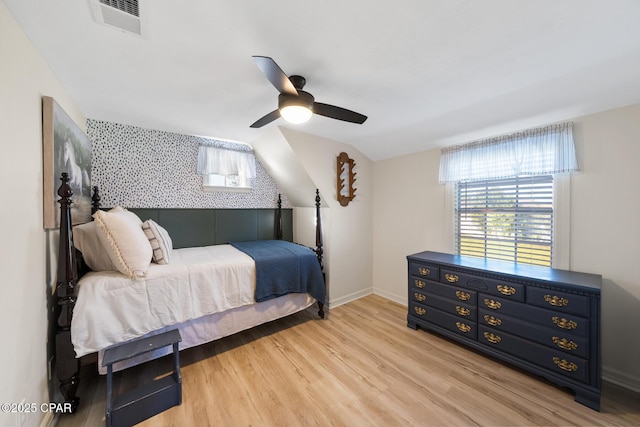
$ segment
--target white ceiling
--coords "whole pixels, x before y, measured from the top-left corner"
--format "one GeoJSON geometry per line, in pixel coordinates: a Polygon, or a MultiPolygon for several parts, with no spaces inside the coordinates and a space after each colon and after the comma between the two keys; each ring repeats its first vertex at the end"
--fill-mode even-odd
{"type": "MultiPolygon", "coordinates": [[[[353,145],[373,161],[432,148],[465,142],[640,102],[640,0],[324,0],[320,1],[282,0],[209,0],[191,1],[141,0],[141,10],[146,34],[141,38],[94,22],[89,0],[3,0],[87,118],[250,143],[266,129],[249,129],[251,123],[277,107],[277,92],[251,60],[252,55],[271,56],[287,74],[300,74],[307,78],[306,89],[319,101],[354,110],[370,117],[362,126],[317,116],[304,125],[294,125],[298,130],[353,145]]],[[[289,126],[281,118],[267,126],[289,126]]]]}

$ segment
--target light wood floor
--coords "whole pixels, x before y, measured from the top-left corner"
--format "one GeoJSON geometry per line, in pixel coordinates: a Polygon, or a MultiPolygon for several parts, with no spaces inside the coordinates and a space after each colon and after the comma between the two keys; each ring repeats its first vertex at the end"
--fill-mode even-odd
{"type": "MultiPolygon", "coordinates": [[[[602,411],[597,412],[575,402],[572,393],[423,330],[414,331],[406,326],[406,308],[374,294],[331,310],[328,320],[318,320],[312,309],[200,347],[181,352],[183,387],[183,403],[139,424],[143,426],[517,426],[593,425],[599,426],[640,425],[640,397],[608,384],[603,388],[602,411]]],[[[60,417],[57,427],[104,425],[106,378],[95,374],[95,364],[84,367],[80,392],[81,406],[77,413],[60,417]]],[[[137,381],[171,369],[171,360],[166,358],[115,374],[115,384],[123,389],[135,386],[137,381]]]]}

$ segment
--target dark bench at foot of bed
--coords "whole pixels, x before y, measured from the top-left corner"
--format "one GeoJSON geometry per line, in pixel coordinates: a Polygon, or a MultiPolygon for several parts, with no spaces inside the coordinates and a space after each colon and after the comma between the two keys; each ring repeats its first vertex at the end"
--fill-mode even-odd
{"type": "Polygon", "coordinates": [[[182,339],[177,328],[163,333],[144,338],[132,340],[109,348],[105,350],[102,365],[107,367],[107,398],[105,414],[106,420],[106,427],[132,426],[177,405],[182,404],[182,383],[180,368],[178,344],[182,339]],[[116,396],[113,392],[113,364],[149,352],[168,346],[173,346],[173,372],[169,375],[148,382],[137,388],[116,396]]]}

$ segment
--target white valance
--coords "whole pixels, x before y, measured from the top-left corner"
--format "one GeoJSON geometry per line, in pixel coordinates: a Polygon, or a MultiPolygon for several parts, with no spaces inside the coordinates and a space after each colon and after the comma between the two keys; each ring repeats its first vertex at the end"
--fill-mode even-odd
{"type": "Polygon", "coordinates": [[[443,183],[489,179],[495,179],[526,175],[543,175],[572,172],[579,169],[576,157],[572,129],[572,123],[568,122],[520,132],[514,134],[442,149],[440,161],[439,182],[443,183]]]}
{"type": "Polygon", "coordinates": [[[245,152],[203,145],[200,145],[198,153],[197,174],[204,175],[215,174],[228,176],[237,175],[243,178],[254,178],[256,175],[255,156],[250,152],[245,152]]]}

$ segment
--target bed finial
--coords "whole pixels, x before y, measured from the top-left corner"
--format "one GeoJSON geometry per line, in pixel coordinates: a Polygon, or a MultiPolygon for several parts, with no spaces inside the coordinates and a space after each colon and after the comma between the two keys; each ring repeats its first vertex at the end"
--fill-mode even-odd
{"type": "Polygon", "coordinates": [[[279,192],[278,196],[277,207],[276,228],[276,236],[277,240],[282,240],[283,236],[282,223],[282,202],[281,195],[279,192]]]}
{"type": "MultiPolygon", "coordinates": [[[[326,279],[324,271],[323,256],[323,244],[322,235],[321,214],[320,210],[321,200],[319,192],[319,189],[316,189],[315,205],[316,207],[316,247],[315,252],[317,256],[325,283],[326,283],[326,279]]],[[[319,302],[318,303],[319,310],[318,313],[319,317],[324,318],[325,315],[324,310],[324,304],[319,302]]]]}
{"type": "Polygon", "coordinates": [[[320,263],[321,268],[324,272],[323,261],[323,249],[322,230],[320,210],[321,200],[318,189],[316,189],[315,206],[316,204],[316,249],[315,251],[317,256],[320,263]]]}
{"type": "Polygon", "coordinates": [[[68,203],[70,206],[71,200],[69,199],[73,196],[73,192],[68,184],[70,180],[69,176],[67,172],[62,172],[60,180],[63,181],[58,190],[57,193],[62,199],[57,201],[60,203],[68,203]]]}
{"type": "Polygon", "coordinates": [[[91,199],[92,200],[91,209],[91,213],[92,215],[100,209],[101,205],[100,200],[101,202],[101,198],[99,192],[98,186],[94,186],[92,187],[93,193],[91,199]]]}
{"type": "Polygon", "coordinates": [[[60,209],[60,216],[58,264],[56,287],[57,304],[56,311],[57,322],[55,339],[56,343],[56,371],[60,384],[59,388],[66,402],[71,404],[72,413],[76,410],[80,400],[76,395],[79,384],[79,359],[75,359],[75,353],[71,339],[71,321],[76,300],[76,282],[78,277],[72,231],[71,208],[73,191],[69,185],[69,173],[62,173],[61,179],[62,183],[58,190],[60,209]]]}
{"type": "Polygon", "coordinates": [[[70,179],[68,173],[63,172],[60,179],[62,182],[57,192],[60,197],[58,201],[60,205],[60,229],[57,283],[64,283],[73,281],[77,279],[77,274],[75,260],[75,250],[71,230],[72,223],[71,220],[71,208],[73,192],[69,184],[70,179]]]}

